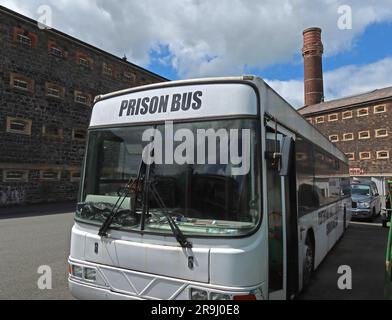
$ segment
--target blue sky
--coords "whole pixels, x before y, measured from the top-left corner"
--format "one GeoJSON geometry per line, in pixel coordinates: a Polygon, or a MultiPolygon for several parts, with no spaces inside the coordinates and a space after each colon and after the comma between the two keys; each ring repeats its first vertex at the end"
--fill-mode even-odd
{"type": "Polygon", "coordinates": [[[245,74],[253,74],[261,76],[279,93],[296,107],[303,106],[303,68],[301,52],[302,44],[302,32],[305,28],[316,26],[321,28],[325,51],[323,63],[324,69],[325,99],[329,100],[392,85],[392,5],[391,0],[265,0],[261,1],[245,0],[212,1],[208,0],[114,0],[110,1],[104,0],[0,0],[0,4],[39,21],[44,17],[50,26],[121,57],[126,54],[130,61],[172,80],[214,76],[231,76],[245,74]],[[338,26],[342,16],[342,8],[350,18],[352,26],[344,30],[338,26]]]}
{"type": "MultiPolygon", "coordinates": [[[[353,64],[359,66],[373,63],[388,57],[392,57],[392,22],[386,22],[382,23],[376,23],[369,25],[361,35],[354,39],[353,48],[328,57],[324,56],[323,63],[323,69],[325,72],[334,70],[344,66],[353,64]]],[[[282,81],[296,79],[303,79],[303,62],[301,53],[293,55],[290,62],[278,63],[262,69],[254,68],[246,68],[244,73],[258,75],[263,78],[280,80],[282,81]]],[[[160,54],[155,51],[151,50],[151,63],[147,66],[150,70],[170,79],[175,80],[181,79],[176,70],[170,65],[163,63],[159,60],[171,54],[166,47],[161,47],[162,51],[160,54]]],[[[324,43],[324,47],[328,48],[328,43],[324,43]]],[[[391,86],[392,84],[392,76],[391,78],[391,86]]]]}

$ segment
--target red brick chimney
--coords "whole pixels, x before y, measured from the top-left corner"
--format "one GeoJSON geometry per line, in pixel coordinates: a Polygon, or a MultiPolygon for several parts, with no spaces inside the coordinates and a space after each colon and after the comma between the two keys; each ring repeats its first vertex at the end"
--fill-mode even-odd
{"type": "Polygon", "coordinates": [[[321,39],[321,29],[316,27],[312,28],[309,28],[303,31],[304,43],[302,51],[304,59],[304,91],[305,105],[310,105],[317,104],[324,101],[323,75],[322,66],[323,45],[321,39]]]}

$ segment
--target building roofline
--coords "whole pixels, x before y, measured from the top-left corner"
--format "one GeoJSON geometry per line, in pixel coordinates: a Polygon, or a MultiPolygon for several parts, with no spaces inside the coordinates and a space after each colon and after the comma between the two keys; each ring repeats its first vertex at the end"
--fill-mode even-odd
{"type": "Polygon", "coordinates": [[[387,101],[392,99],[392,94],[390,95],[379,98],[373,98],[366,100],[354,103],[344,104],[344,101],[349,99],[363,96],[385,89],[392,88],[392,87],[387,87],[379,89],[359,94],[341,98],[323,102],[318,104],[312,105],[306,105],[301,107],[297,109],[302,115],[316,114],[328,112],[336,110],[343,109],[351,108],[365,105],[370,104],[376,102],[382,102],[387,101]],[[342,103],[341,105],[330,108],[327,108],[309,112],[306,112],[306,108],[311,107],[318,106],[322,106],[323,104],[327,104],[335,102],[339,102],[340,100],[342,103]]]}
{"type": "MultiPolygon", "coordinates": [[[[300,114],[304,116],[316,114],[320,114],[327,113],[331,111],[336,111],[336,110],[353,108],[362,106],[370,104],[376,102],[384,102],[390,100],[392,100],[392,96],[388,97],[384,97],[386,98],[368,100],[363,102],[345,105],[342,105],[338,107],[327,109],[320,110],[307,113],[303,112],[301,113],[300,111],[309,106],[301,107],[300,109],[296,109],[300,112],[300,114]]],[[[335,100],[330,100],[333,101],[335,100]]]]}
{"type": "MultiPolygon", "coordinates": [[[[115,55],[104,50],[94,46],[74,37],[58,30],[53,28],[48,29],[43,29],[40,31],[56,34],[54,35],[60,36],[79,45],[83,46],[90,50],[103,54],[124,64],[128,66],[132,67],[148,74],[153,77],[157,78],[164,81],[170,81],[170,80],[146,69],[139,66],[128,61],[126,61],[119,57],[115,55]]],[[[23,15],[10,9],[0,5],[0,12],[14,17],[27,23],[33,24],[38,29],[38,21],[23,15]]]]}

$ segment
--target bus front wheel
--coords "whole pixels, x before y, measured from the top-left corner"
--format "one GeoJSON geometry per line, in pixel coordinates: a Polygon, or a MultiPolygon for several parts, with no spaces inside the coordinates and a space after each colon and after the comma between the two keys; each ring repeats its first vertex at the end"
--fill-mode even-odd
{"type": "Polygon", "coordinates": [[[307,238],[305,242],[304,253],[303,275],[303,289],[304,289],[309,285],[314,269],[314,246],[309,236],[307,236],[307,238]]]}

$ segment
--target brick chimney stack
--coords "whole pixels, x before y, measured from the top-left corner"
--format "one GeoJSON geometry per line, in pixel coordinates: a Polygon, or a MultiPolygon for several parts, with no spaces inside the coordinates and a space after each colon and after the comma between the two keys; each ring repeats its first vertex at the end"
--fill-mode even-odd
{"type": "Polygon", "coordinates": [[[324,101],[323,75],[322,66],[323,45],[321,39],[321,28],[307,28],[303,33],[304,41],[302,52],[304,59],[304,91],[305,105],[310,105],[317,104],[324,101]]]}

